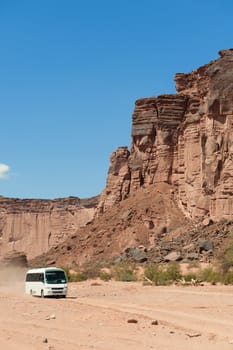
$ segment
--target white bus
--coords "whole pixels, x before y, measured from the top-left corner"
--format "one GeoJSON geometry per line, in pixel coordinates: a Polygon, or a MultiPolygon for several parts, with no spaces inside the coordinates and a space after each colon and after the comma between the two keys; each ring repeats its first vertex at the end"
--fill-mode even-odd
{"type": "Polygon", "coordinates": [[[31,269],[27,271],[26,276],[25,288],[26,294],[43,297],[48,296],[57,296],[65,298],[67,294],[67,277],[65,272],[63,269],[54,267],[48,267],[44,268],[39,268],[31,269]]]}

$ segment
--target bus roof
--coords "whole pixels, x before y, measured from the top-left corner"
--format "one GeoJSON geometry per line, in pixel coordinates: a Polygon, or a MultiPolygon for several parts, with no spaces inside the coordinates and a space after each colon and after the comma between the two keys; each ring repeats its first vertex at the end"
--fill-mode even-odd
{"type": "Polygon", "coordinates": [[[36,268],[30,269],[27,271],[27,275],[29,273],[43,273],[47,271],[55,271],[53,270],[60,271],[65,271],[61,268],[53,267],[45,267],[41,268],[36,268]]]}

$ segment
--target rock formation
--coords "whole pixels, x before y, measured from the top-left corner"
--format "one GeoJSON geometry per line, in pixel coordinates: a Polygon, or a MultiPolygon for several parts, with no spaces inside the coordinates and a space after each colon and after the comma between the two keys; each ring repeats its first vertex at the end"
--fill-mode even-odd
{"type": "Polygon", "coordinates": [[[47,251],[52,247],[62,242],[76,232],[78,228],[86,225],[93,217],[96,207],[98,201],[98,197],[94,197],[90,199],[80,199],[76,197],[70,197],[62,199],[47,200],[33,199],[21,199],[0,197],[0,258],[7,256],[9,261],[10,255],[14,256],[16,252],[22,252],[30,259],[47,251]]]}
{"type": "Polygon", "coordinates": [[[140,99],[136,101],[132,119],[132,134],[130,151],[125,147],[120,147],[111,155],[106,187],[100,196],[86,201],[74,197],[49,201],[45,200],[25,200],[0,198],[0,256],[12,252],[20,252],[27,255],[30,260],[42,253],[46,253],[34,260],[35,264],[56,262],[63,264],[77,265],[93,260],[103,260],[121,255],[139,260],[163,261],[183,259],[201,259],[208,262],[212,254],[212,248],[220,247],[233,228],[233,140],[231,136],[233,132],[233,49],[219,51],[221,57],[187,74],[181,73],[176,74],[175,78],[177,93],[140,99]]]}
{"type": "Polygon", "coordinates": [[[99,215],[115,204],[130,196],[140,187],[147,188],[150,184],[158,187],[163,183],[168,183],[173,187],[175,199],[185,216],[195,221],[208,217],[217,221],[222,218],[233,219],[233,141],[231,136],[233,132],[233,49],[219,51],[220,58],[187,74],[177,73],[175,78],[177,93],[141,99],[137,100],[132,118],[132,139],[130,152],[126,147],[119,147],[111,156],[106,188],[101,195],[97,213],[99,215]]]}

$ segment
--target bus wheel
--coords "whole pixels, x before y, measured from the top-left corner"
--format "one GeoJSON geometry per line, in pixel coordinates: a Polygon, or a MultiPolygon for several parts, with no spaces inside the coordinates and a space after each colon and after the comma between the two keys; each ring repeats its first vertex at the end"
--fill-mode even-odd
{"type": "Polygon", "coordinates": [[[45,291],[41,290],[41,298],[44,298],[44,292],[45,291]]]}

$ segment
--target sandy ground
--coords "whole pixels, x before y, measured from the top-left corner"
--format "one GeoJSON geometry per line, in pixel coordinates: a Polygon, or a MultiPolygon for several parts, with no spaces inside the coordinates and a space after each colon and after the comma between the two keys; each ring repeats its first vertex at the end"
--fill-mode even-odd
{"type": "Polygon", "coordinates": [[[4,284],[1,280],[0,287],[0,348],[6,350],[34,350],[38,349],[63,350],[91,349],[106,350],[143,349],[170,350],[214,349],[218,350],[233,349],[233,286],[210,286],[186,287],[178,286],[164,287],[144,286],[140,283],[116,282],[96,282],[90,281],[70,284],[68,297],[64,299],[42,299],[25,295],[23,282],[4,284]],[[133,319],[138,323],[129,323],[133,319]]]}

